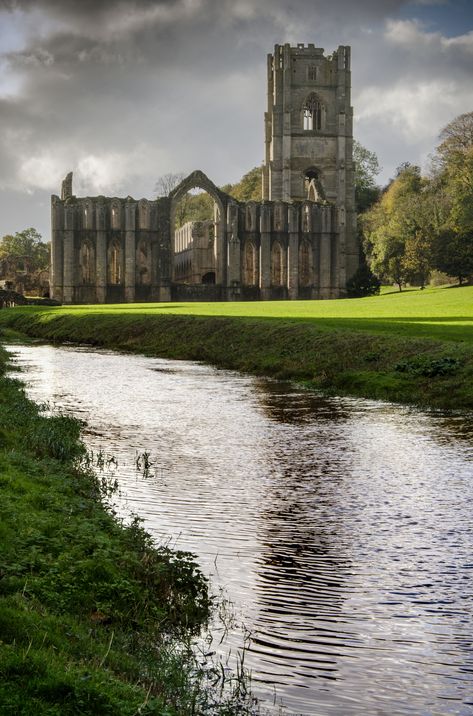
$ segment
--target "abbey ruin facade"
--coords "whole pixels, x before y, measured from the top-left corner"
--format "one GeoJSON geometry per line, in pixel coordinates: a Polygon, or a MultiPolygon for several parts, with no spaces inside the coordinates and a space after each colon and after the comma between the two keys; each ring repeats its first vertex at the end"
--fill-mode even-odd
{"type": "Polygon", "coordinates": [[[268,56],[268,106],[265,115],[265,160],[262,172],[262,202],[240,202],[219,189],[202,171],[194,171],[167,196],[154,200],[126,198],[75,197],[70,173],[63,182],[61,196],[52,196],[52,243],[51,296],[65,303],[91,303],[186,300],[234,300],[320,298],[335,298],[345,295],[346,283],[360,264],[355,222],[350,61],[350,47],[342,46],[330,55],[312,45],[287,45],[274,47],[274,54],[268,56]],[[192,188],[206,191],[214,201],[213,217],[207,221],[193,222],[177,227],[176,214],[180,201],[192,188]]]}

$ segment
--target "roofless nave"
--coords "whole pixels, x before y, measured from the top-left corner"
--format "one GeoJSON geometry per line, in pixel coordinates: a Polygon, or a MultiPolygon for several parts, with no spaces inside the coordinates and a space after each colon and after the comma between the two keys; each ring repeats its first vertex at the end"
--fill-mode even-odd
{"type": "Polygon", "coordinates": [[[219,189],[202,171],[193,172],[167,196],[154,201],[98,197],[77,198],[73,194],[71,173],[63,181],[61,197],[52,196],[52,297],[67,303],[95,303],[143,301],[332,298],[344,295],[346,283],[359,266],[359,249],[356,235],[352,149],[352,108],[350,104],[350,48],[342,45],[330,57],[312,44],[292,47],[275,45],[274,54],[268,56],[268,106],[265,115],[265,160],[262,172],[262,202],[239,202],[219,189]],[[214,201],[213,219],[176,226],[176,209],[187,191],[197,188],[207,192],[214,201]]]}

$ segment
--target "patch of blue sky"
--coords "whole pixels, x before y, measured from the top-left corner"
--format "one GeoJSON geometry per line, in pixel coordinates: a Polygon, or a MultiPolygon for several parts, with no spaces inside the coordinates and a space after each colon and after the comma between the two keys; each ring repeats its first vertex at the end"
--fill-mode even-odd
{"type": "Polygon", "coordinates": [[[438,32],[447,37],[455,37],[473,31],[473,0],[412,0],[402,7],[399,14],[402,19],[417,20],[421,23],[424,30],[428,32],[438,32]]]}

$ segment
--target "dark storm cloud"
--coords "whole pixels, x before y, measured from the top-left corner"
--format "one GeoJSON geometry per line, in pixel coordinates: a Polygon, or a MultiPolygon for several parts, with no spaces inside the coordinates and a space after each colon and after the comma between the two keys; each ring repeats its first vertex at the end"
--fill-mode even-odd
{"type": "Polygon", "coordinates": [[[132,2],[85,0],[0,0],[3,21],[14,21],[18,38],[0,58],[6,70],[0,89],[0,186],[14,190],[57,191],[63,174],[74,168],[77,191],[150,195],[157,176],[170,171],[188,171],[200,167],[219,183],[235,180],[262,159],[263,145],[262,118],[265,104],[266,56],[276,42],[315,42],[330,52],[340,44],[353,45],[353,85],[358,137],[378,153],[385,166],[400,159],[418,160],[418,156],[408,156],[409,140],[406,130],[413,136],[424,135],[431,146],[437,128],[431,123],[458,113],[454,98],[471,91],[471,43],[467,36],[456,44],[397,17],[409,3],[399,0],[331,0],[188,0],[166,1],[138,0],[132,2]],[[442,91],[442,111],[432,111],[433,97],[442,91]],[[428,121],[422,120],[423,111],[429,111],[428,121]],[[403,156],[399,143],[407,149],[403,156]]]}

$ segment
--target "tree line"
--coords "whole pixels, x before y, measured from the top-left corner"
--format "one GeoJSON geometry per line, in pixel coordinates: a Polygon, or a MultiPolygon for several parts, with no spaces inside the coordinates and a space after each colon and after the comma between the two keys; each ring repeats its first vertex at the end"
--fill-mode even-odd
{"type": "Polygon", "coordinates": [[[357,202],[359,231],[366,263],[362,271],[367,272],[367,268],[382,282],[396,284],[401,291],[406,282],[423,288],[435,270],[457,280],[460,285],[473,277],[473,112],[459,115],[442,130],[439,143],[432,158],[428,176],[423,176],[418,166],[406,162],[398,168],[395,176],[384,189],[380,190],[375,185],[373,167],[367,167],[365,156],[364,177],[357,176],[357,202]]]}

